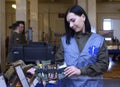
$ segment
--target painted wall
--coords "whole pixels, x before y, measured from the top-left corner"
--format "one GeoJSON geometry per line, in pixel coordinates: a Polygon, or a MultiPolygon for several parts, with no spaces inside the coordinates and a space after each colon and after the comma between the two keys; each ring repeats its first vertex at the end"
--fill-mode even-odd
{"type": "MultiPolygon", "coordinates": [[[[45,36],[44,38],[48,40],[49,39],[51,39],[52,42],[55,42],[57,37],[58,39],[60,35],[64,34],[65,31],[64,26],[64,15],[67,9],[73,5],[71,4],[40,4],[39,7],[39,32],[41,37],[43,31],[45,35],[45,36]],[[51,38],[48,37],[51,36],[51,38]]],[[[38,39],[41,40],[41,39],[42,38],[38,39]]]]}
{"type": "MultiPolygon", "coordinates": [[[[50,42],[55,43],[59,41],[61,35],[63,35],[65,31],[63,30],[65,30],[64,27],[64,14],[68,8],[72,6],[74,4],[72,3],[73,4],[67,3],[69,4],[65,3],[41,3],[43,4],[39,3],[39,8],[38,19],[39,17],[38,23],[39,21],[38,26],[39,30],[38,28],[39,35],[38,36],[39,41],[43,41],[44,38],[44,41],[52,41],[50,42]],[[44,36],[43,34],[44,31],[44,36]]],[[[11,30],[8,28],[11,24],[15,22],[16,18],[15,20],[15,9],[14,9],[11,7],[12,3],[6,3],[6,32],[7,30],[6,35],[8,36],[11,34],[11,30]]],[[[30,17],[29,12],[30,14],[30,10],[29,8],[27,13],[28,15],[28,28],[30,25],[30,17]]],[[[33,31],[34,33],[34,28],[33,31]]],[[[29,4],[28,5],[29,7],[29,4]]],[[[26,30],[27,32],[27,29],[26,30]]]]}
{"type": "Polygon", "coordinates": [[[112,19],[112,26],[113,32],[113,36],[118,38],[120,42],[120,34],[116,32],[120,32],[119,26],[120,28],[119,24],[120,26],[120,3],[99,3],[101,4],[97,4],[97,31],[102,30],[103,30],[103,19],[108,18],[112,19]]]}

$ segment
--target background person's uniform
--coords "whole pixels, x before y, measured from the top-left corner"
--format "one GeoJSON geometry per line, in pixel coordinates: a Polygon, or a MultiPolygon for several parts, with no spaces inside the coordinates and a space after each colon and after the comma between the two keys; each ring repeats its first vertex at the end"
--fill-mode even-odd
{"type": "MultiPolygon", "coordinates": [[[[104,42],[104,38],[96,34],[95,35],[92,39],[92,43],[93,44],[89,45],[90,44],[89,37],[93,34],[87,34],[77,33],[79,34],[75,34],[74,38],[76,38],[72,40],[72,37],[70,43],[73,43],[68,45],[66,43],[66,39],[62,39],[62,44],[61,42],[60,48],[56,54],[56,58],[58,58],[58,60],[64,57],[65,61],[69,67],[70,66],[72,65],[75,66],[81,70],[81,75],[79,76],[67,78],[65,79],[63,85],[64,83],[64,87],[101,87],[103,86],[102,77],[103,72],[108,68],[109,61],[108,57],[107,48],[104,42]],[[93,46],[97,47],[95,46],[101,47],[95,51],[93,55],[93,57],[95,53],[97,55],[93,58],[88,54],[83,52],[87,52],[91,50],[90,49],[92,50],[92,48],[90,48],[90,46],[95,47],[93,46]],[[97,60],[99,60],[99,64],[98,62],[96,63],[97,60]],[[92,58],[90,58],[86,56],[90,56],[92,58]],[[87,44],[88,46],[85,45],[87,44]],[[100,69],[102,68],[103,70],[100,69]],[[98,40],[98,44],[97,42],[98,40]],[[97,52],[98,50],[98,54],[97,52]],[[79,55],[79,59],[78,57],[79,55]],[[95,38],[97,39],[94,39],[95,38]],[[103,62],[100,62],[101,61],[103,62]]],[[[90,51],[92,52],[88,52],[92,54],[93,51],[90,51]]]]}
{"type": "Polygon", "coordinates": [[[13,60],[12,55],[12,48],[13,50],[14,46],[27,44],[26,43],[26,39],[22,33],[18,33],[14,32],[13,33],[10,37],[9,39],[8,52],[7,59],[7,63],[12,63],[13,62],[12,58],[13,60]]]}

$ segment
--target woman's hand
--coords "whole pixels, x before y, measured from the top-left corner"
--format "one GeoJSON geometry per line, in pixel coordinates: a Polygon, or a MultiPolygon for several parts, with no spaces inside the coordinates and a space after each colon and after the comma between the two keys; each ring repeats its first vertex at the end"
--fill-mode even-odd
{"type": "Polygon", "coordinates": [[[69,76],[68,77],[75,75],[80,75],[81,73],[80,69],[79,69],[74,66],[70,66],[66,68],[65,68],[64,72],[65,76],[69,76]]]}

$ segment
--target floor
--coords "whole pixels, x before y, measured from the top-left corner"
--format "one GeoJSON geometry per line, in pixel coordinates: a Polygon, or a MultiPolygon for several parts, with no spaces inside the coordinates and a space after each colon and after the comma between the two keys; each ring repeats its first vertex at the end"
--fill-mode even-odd
{"type": "Polygon", "coordinates": [[[110,65],[109,63],[108,73],[107,71],[104,75],[105,78],[116,78],[120,79],[120,59],[119,61],[115,61],[115,62],[111,60],[113,59],[110,59],[110,65]]]}
{"type": "Polygon", "coordinates": [[[110,65],[108,70],[109,71],[105,73],[104,76],[104,87],[120,87],[120,60],[115,62],[114,63],[110,57],[110,65]]]}

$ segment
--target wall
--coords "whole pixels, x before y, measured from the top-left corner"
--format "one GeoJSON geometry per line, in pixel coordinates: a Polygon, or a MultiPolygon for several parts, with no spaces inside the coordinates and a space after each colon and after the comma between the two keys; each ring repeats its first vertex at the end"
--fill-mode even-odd
{"type": "Polygon", "coordinates": [[[118,37],[117,38],[120,42],[120,17],[119,19],[114,19],[112,20],[113,22],[114,36],[114,37],[118,37]]]}
{"type": "Polygon", "coordinates": [[[45,35],[44,39],[53,43],[59,42],[58,41],[61,35],[65,33],[64,24],[64,15],[67,9],[73,5],[71,4],[39,4],[39,40],[42,40],[42,33],[43,31],[45,35]],[[59,14],[63,16],[61,16],[59,18],[59,14]]]}
{"type": "MultiPolygon", "coordinates": [[[[49,32],[51,31],[52,35],[52,41],[54,38],[54,33],[62,33],[63,35],[64,31],[64,20],[63,18],[59,18],[58,15],[60,13],[64,14],[67,9],[67,8],[71,7],[72,4],[68,3],[70,4],[64,3],[66,4],[62,3],[58,4],[60,3],[49,3],[51,4],[47,3],[39,3],[39,32],[38,30],[39,34],[39,41],[43,40],[42,39],[42,32],[46,33],[45,34],[44,40],[45,38],[47,41],[50,34],[49,32]]],[[[16,18],[15,20],[15,9],[14,9],[10,6],[14,3],[13,2],[9,3],[11,2],[7,3],[6,4],[6,29],[7,33],[6,31],[6,36],[9,36],[11,34],[11,30],[8,28],[11,24],[15,22],[16,18]]],[[[29,17],[30,17],[29,15],[29,11],[30,11],[28,8],[28,27],[29,25],[29,20],[30,22],[29,17]]]]}
{"type": "Polygon", "coordinates": [[[118,19],[120,19],[120,3],[100,3],[98,4],[97,5],[97,28],[98,30],[102,30],[104,28],[102,26],[104,25],[102,23],[104,18],[118,19]]]}
{"type": "Polygon", "coordinates": [[[113,36],[118,38],[120,42],[120,36],[118,32],[120,32],[119,26],[120,28],[119,23],[120,25],[120,3],[116,2],[118,3],[113,2],[115,3],[109,3],[111,2],[107,3],[101,3],[97,4],[97,31],[102,30],[103,30],[103,20],[104,18],[108,18],[112,19],[112,26],[113,32],[113,36]]]}
{"type": "Polygon", "coordinates": [[[6,52],[5,47],[5,36],[6,32],[5,27],[6,20],[5,19],[5,0],[0,0],[0,68],[3,72],[5,69],[5,50],[6,52]]]}
{"type": "Polygon", "coordinates": [[[15,18],[15,9],[11,7],[13,3],[14,2],[9,3],[11,2],[7,3],[6,4],[6,29],[7,33],[6,31],[6,36],[9,36],[11,33],[11,29],[10,31],[9,26],[13,25],[11,24],[14,23],[16,19],[15,18]]]}

